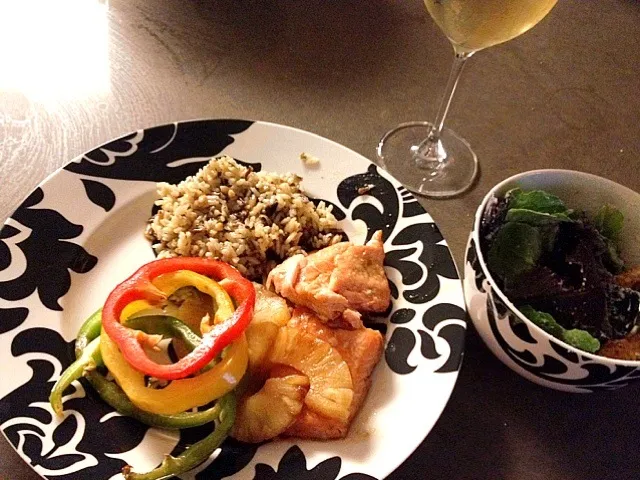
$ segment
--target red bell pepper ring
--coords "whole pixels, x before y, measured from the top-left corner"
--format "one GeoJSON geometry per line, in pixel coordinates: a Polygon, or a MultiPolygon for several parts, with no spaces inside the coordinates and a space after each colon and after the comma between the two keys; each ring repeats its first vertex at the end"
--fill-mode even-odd
{"type": "Polygon", "coordinates": [[[153,261],[141,267],[130,277],[115,288],[108,297],[102,311],[102,324],[105,331],[118,346],[122,354],[132,367],[143,373],[160,379],[171,380],[182,379],[196,373],[212,361],[224,348],[237,339],[245,330],[252,319],[256,296],[253,284],[242,276],[235,268],[221,261],[196,257],[176,257],[153,261]],[[146,300],[153,304],[161,303],[166,300],[166,295],[152,284],[152,280],[160,275],[178,270],[189,270],[210,277],[217,281],[225,279],[221,284],[233,299],[237,307],[232,316],[223,322],[213,325],[210,331],[204,334],[200,345],[190,353],[175,363],[166,365],[156,363],[148,357],[138,340],[134,330],[128,328],[121,323],[121,313],[128,304],[136,300],[146,300]]]}

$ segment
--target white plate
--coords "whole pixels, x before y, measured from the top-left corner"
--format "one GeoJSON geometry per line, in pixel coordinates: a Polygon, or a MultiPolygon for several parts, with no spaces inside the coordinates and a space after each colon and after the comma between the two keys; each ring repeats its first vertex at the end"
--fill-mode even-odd
{"type": "Polygon", "coordinates": [[[19,454],[43,477],[61,479],[103,479],[120,477],[119,471],[127,462],[140,472],[154,468],[166,453],[178,451],[195,438],[193,432],[167,432],[147,427],[115,413],[84,383],[74,382],[75,391],[65,396],[65,418],[55,418],[47,400],[52,385],[72,359],[73,342],[81,322],[101,305],[115,284],[155,257],[142,231],[151,213],[156,181],[176,182],[197,171],[212,156],[225,154],[268,171],[299,173],[308,196],[332,202],[351,241],[360,241],[380,228],[384,231],[387,273],[391,281],[394,300],[387,319],[378,326],[386,333],[386,354],[374,372],[372,388],[346,439],[326,442],[279,440],[254,448],[227,440],[218,456],[181,478],[360,480],[383,478],[400,465],[427,435],[442,412],[454,386],[462,358],[465,330],[464,300],[456,269],[446,244],[431,217],[399,183],[362,156],[338,144],[308,132],[269,123],[232,120],[207,120],[169,124],[133,133],[88,152],[51,176],[22,203],[0,232],[0,428],[19,454]],[[308,167],[298,158],[302,151],[322,159],[315,168],[308,167]],[[358,194],[359,187],[374,185],[368,193],[358,194]]]}

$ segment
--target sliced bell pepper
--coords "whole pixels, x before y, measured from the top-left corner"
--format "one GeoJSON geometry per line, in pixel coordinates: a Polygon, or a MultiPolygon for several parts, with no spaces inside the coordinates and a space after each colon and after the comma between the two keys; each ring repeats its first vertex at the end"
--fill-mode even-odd
{"type": "MultiPolygon", "coordinates": [[[[126,402],[131,403],[125,396],[126,401],[117,402],[121,407],[117,407],[111,399],[115,398],[114,388],[120,389],[114,384],[105,380],[96,379],[88,373],[103,364],[100,345],[100,332],[101,310],[97,310],[83,325],[77,337],[76,346],[87,345],[82,349],[76,348],[76,360],[63,372],[51,391],[49,400],[55,413],[61,415],[63,411],[62,399],[64,392],[74,381],[79,379],[83,376],[87,377],[94,387],[106,401],[121,413],[136,418],[144,416],[144,412],[133,412],[134,406],[128,407],[126,402]],[[111,396],[109,400],[102,393],[102,391],[111,396]]],[[[126,325],[149,334],[157,334],[181,340],[189,351],[195,349],[202,340],[178,319],[164,315],[147,315],[126,319],[126,325]]],[[[214,366],[209,364],[202,371],[208,370],[214,366]]],[[[135,307],[146,309],[143,304],[139,304],[135,307]]],[[[157,423],[151,426],[158,426],[157,423]]],[[[102,375],[98,375],[103,379],[102,375]]]]}
{"type": "MultiPolygon", "coordinates": [[[[122,355],[117,346],[103,330],[101,334],[101,349],[103,361],[131,402],[140,409],[154,414],[171,415],[196,407],[205,405],[234,389],[243,376],[248,365],[248,348],[244,334],[223,352],[223,360],[211,367],[209,363],[198,376],[174,381],[162,389],[147,388],[145,375],[133,368],[122,355]]],[[[122,318],[126,325],[130,324],[136,328],[141,328],[149,333],[160,332],[164,327],[160,325],[144,325],[149,322],[143,317],[137,317],[141,312],[149,311],[150,305],[147,301],[136,301],[128,305],[123,311],[123,315],[130,315],[127,319],[122,318]]],[[[189,276],[180,275],[173,277],[183,282],[174,281],[166,274],[165,283],[159,283],[165,294],[169,295],[186,285],[184,280],[189,276]]],[[[231,305],[231,301],[225,290],[215,293],[218,297],[225,295],[227,299],[218,298],[218,305],[231,305]]],[[[216,283],[212,280],[194,273],[200,278],[191,280],[198,281],[201,288],[208,283],[216,283]]],[[[189,337],[193,342],[187,346],[197,348],[202,339],[189,337]]],[[[203,288],[212,291],[214,287],[203,288]]],[[[166,321],[157,323],[167,325],[166,321]]]]}
{"type": "Polygon", "coordinates": [[[153,389],[146,386],[145,375],[132,367],[120,352],[117,345],[103,329],[100,339],[102,357],[105,365],[114,377],[117,383],[134,405],[141,409],[151,413],[170,415],[186,411],[192,408],[205,405],[234,389],[245,373],[248,363],[248,349],[244,333],[224,352],[221,361],[205,372],[195,377],[172,381],[169,385],[161,389],[153,389]]]}
{"type": "Polygon", "coordinates": [[[131,317],[126,320],[126,326],[133,329],[142,331],[148,334],[158,334],[163,336],[181,340],[189,351],[194,350],[201,342],[201,338],[182,322],[178,319],[167,315],[144,315],[146,316],[131,317]]]}
{"type": "MultiPolygon", "coordinates": [[[[235,419],[235,396],[233,392],[228,393],[213,406],[204,411],[194,412],[186,412],[170,415],[159,415],[146,412],[137,408],[114,382],[109,381],[95,369],[84,373],[86,378],[105,402],[121,413],[153,427],[173,429],[191,428],[214,422],[214,431],[202,440],[189,447],[177,457],[167,455],[161,465],[146,473],[133,473],[130,466],[123,467],[123,475],[128,480],[149,480],[167,478],[187,472],[207,459],[221,444],[227,436],[235,419]]],[[[84,363],[86,359],[100,364],[99,340],[101,317],[101,310],[97,310],[82,326],[77,336],[76,349],[76,360],[84,363]]],[[[78,372],[73,363],[61,377],[74,375],[78,372]]],[[[136,305],[138,309],[145,305],[136,305]]],[[[65,389],[61,387],[60,394],[65,389]]]]}
{"type": "Polygon", "coordinates": [[[85,372],[91,368],[95,368],[97,364],[101,363],[99,338],[95,338],[81,351],[78,357],[62,374],[54,386],[49,397],[49,401],[54,411],[58,415],[62,415],[63,411],[63,406],[62,399],[64,391],[76,380],[82,377],[85,372]]]}
{"type": "MultiPolygon", "coordinates": [[[[191,271],[185,270],[178,270],[178,271],[167,273],[159,276],[152,281],[153,285],[161,290],[168,296],[174,293],[181,288],[191,286],[208,295],[213,299],[215,306],[215,312],[213,323],[217,324],[229,318],[233,313],[235,308],[227,292],[218,282],[212,281],[207,277],[191,271]]],[[[200,324],[200,329],[203,333],[211,328],[211,323],[204,321],[200,324]]]]}
{"type": "Polygon", "coordinates": [[[234,423],[236,414],[236,401],[234,393],[229,393],[224,397],[220,399],[214,408],[218,409],[219,416],[215,423],[214,431],[203,439],[190,446],[181,454],[177,458],[167,454],[162,463],[155,469],[146,473],[139,473],[133,472],[131,466],[127,465],[123,468],[122,473],[125,480],[154,480],[167,479],[188,472],[202,463],[219,447],[226,438],[234,423]]]}
{"type": "MultiPolygon", "coordinates": [[[[116,383],[108,380],[97,370],[83,368],[84,376],[104,401],[121,414],[131,417],[152,427],[167,429],[180,429],[197,427],[213,421],[220,417],[220,402],[203,411],[178,413],[169,415],[162,415],[150,413],[142,410],[135,406],[116,383]]],[[[94,345],[99,345],[100,330],[96,328],[96,323],[99,327],[101,320],[101,308],[84,323],[79,332],[78,338],[89,343],[83,351],[76,350],[77,361],[89,356],[98,367],[102,364],[102,360],[99,349],[96,353],[94,345]]],[[[173,336],[177,330],[184,332],[186,345],[191,349],[195,348],[201,339],[195,336],[186,325],[181,325],[170,317],[162,319],[162,321],[149,324],[150,317],[136,317],[127,320],[128,324],[134,324],[136,328],[152,327],[157,331],[165,329],[167,333],[173,336]],[[188,329],[193,337],[189,336],[188,329]]],[[[136,306],[138,311],[147,307],[142,302],[136,306]]],[[[68,369],[75,373],[71,365],[68,369]]],[[[65,377],[66,371],[61,377],[65,377]]]]}
{"type": "Polygon", "coordinates": [[[87,347],[89,343],[99,336],[102,328],[102,307],[85,320],[80,329],[76,338],[75,345],[75,354],[77,359],[80,356],[83,350],[87,347]]]}
{"type": "Polygon", "coordinates": [[[91,371],[85,374],[85,377],[100,396],[105,402],[121,414],[135,419],[149,426],[165,429],[174,430],[197,427],[213,421],[219,417],[219,403],[203,411],[191,412],[185,412],[168,415],[160,415],[147,412],[136,407],[117,384],[106,379],[103,375],[96,371],[91,371]]]}
{"type": "Polygon", "coordinates": [[[89,368],[95,368],[96,365],[101,363],[100,348],[99,341],[96,340],[100,333],[101,329],[101,313],[102,309],[98,309],[84,322],[80,329],[76,338],[75,347],[75,353],[76,359],[61,375],[54,386],[50,394],[49,400],[54,412],[58,415],[62,415],[63,411],[62,397],[65,390],[70,386],[72,382],[82,377],[84,371],[89,368]]]}
{"type": "MultiPolygon", "coordinates": [[[[241,336],[251,320],[255,303],[255,290],[251,282],[243,277],[238,271],[226,263],[216,260],[192,257],[177,257],[153,261],[140,268],[129,278],[120,284],[111,292],[104,306],[102,315],[103,329],[113,341],[131,367],[140,372],[160,379],[171,380],[183,379],[198,372],[221,352],[225,348],[241,336]],[[231,316],[218,323],[206,326],[201,344],[193,351],[173,364],[163,365],[148,358],[134,331],[121,323],[123,311],[127,305],[136,300],[146,300],[152,305],[162,304],[167,298],[167,293],[154,285],[153,280],[165,274],[180,270],[188,270],[218,280],[224,280],[223,286],[238,306],[231,316]]],[[[219,303],[218,310],[223,306],[219,303]]],[[[104,349],[105,342],[101,342],[104,349]]],[[[212,295],[215,302],[216,296],[212,295]]]]}

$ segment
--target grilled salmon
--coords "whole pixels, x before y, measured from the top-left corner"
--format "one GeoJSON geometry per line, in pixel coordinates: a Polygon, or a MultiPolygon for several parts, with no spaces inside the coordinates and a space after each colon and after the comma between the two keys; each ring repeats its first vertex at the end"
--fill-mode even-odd
{"type": "Polygon", "coordinates": [[[312,439],[328,439],[345,438],[350,425],[363,403],[371,385],[371,374],[382,356],[384,340],[382,336],[378,331],[363,327],[352,330],[336,329],[328,327],[315,313],[303,307],[295,307],[288,325],[290,327],[302,330],[330,344],[342,357],[348,366],[352,377],[353,395],[348,418],[344,419],[329,418],[312,411],[305,406],[293,424],[285,431],[284,436],[312,439]]]}
{"type": "Polygon", "coordinates": [[[382,232],[378,230],[366,245],[355,245],[349,242],[341,242],[305,256],[300,254],[291,257],[271,271],[267,280],[267,286],[272,285],[278,293],[295,304],[307,307],[316,313],[321,321],[333,327],[356,329],[363,327],[360,312],[380,312],[385,310],[390,302],[390,289],[383,265],[384,255],[382,232]]]}

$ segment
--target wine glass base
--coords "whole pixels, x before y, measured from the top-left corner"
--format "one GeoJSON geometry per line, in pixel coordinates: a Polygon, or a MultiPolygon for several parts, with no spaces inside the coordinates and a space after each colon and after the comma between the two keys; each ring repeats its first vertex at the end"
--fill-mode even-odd
{"type": "Polygon", "coordinates": [[[440,161],[427,162],[416,160],[416,155],[419,145],[429,136],[432,126],[430,122],[410,122],[401,124],[383,136],[377,148],[377,152],[380,165],[412,192],[429,197],[451,197],[462,193],[471,187],[478,172],[478,161],[468,142],[451,130],[446,128],[442,130],[438,147],[440,161]]]}

